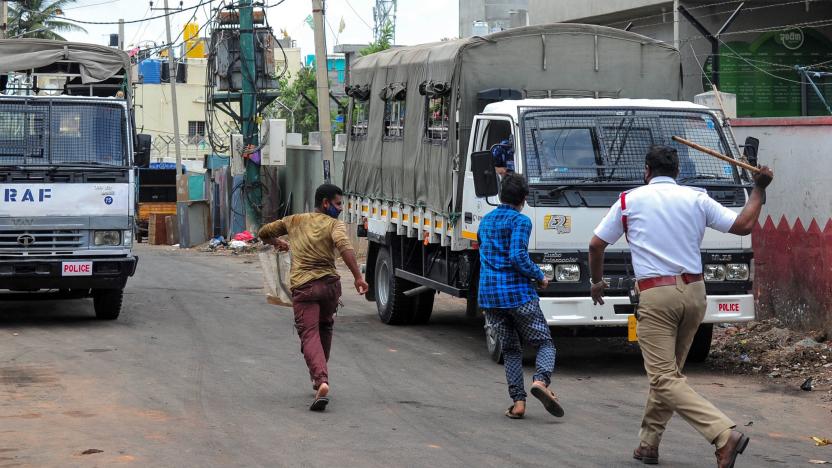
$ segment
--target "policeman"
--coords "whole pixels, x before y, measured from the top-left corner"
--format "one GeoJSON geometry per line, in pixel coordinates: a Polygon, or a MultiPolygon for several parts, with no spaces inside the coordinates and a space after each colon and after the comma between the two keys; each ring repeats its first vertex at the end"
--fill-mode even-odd
{"type": "Polygon", "coordinates": [[[765,198],[765,190],[774,177],[772,171],[765,166],[754,177],[755,186],[745,206],[739,215],[710,198],[704,190],[680,186],[675,181],[679,174],[679,157],[675,148],[667,146],[652,146],[646,156],[645,179],[646,185],[622,194],[596,229],[590,243],[591,293],[594,303],[604,305],[603,261],[605,248],[625,235],[629,243],[640,299],[637,316],[637,332],[650,388],[640,432],[640,443],[632,456],[646,464],[658,464],[658,447],[667,424],[675,411],[715,446],[718,468],[733,467],[738,454],[743,452],[750,439],[735,429],[735,424],[724,414],[689,386],[681,371],[695,334],[704,317],[706,306],[706,292],[703,280],[700,248],[706,226],[726,234],[749,235],[756,224],[765,198]]]}

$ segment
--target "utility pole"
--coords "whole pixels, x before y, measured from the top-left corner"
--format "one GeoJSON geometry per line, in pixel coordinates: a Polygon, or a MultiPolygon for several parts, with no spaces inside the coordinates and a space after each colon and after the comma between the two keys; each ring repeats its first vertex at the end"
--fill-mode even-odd
{"type": "Polygon", "coordinates": [[[171,98],[173,119],[174,137],[174,142],[176,158],[176,177],[177,199],[177,219],[180,229],[180,237],[183,232],[183,213],[181,212],[182,202],[187,201],[186,195],[187,191],[182,189],[181,183],[182,175],[181,144],[180,137],[176,88],[176,61],[175,63],[170,23],[170,10],[168,4],[168,0],[164,0],[164,6],[163,10],[165,14],[166,30],[169,70],[169,78],[171,90],[171,98]]]}
{"type": "Polygon", "coordinates": [[[8,0],[0,0],[0,39],[4,39],[7,37],[8,23],[7,25],[8,15],[8,0]]]}
{"type": "MultiPolygon", "coordinates": [[[[244,148],[257,147],[259,142],[256,118],[257,112],[257,93],[253,9],[251,0],[240,0],[239,4],[240,20],[240,58],[242,83],[241,114],[244,148]]],[[[248,192],[245,197],[247,210],[248,226],[252,231],[258,229],[261,223],[262,190],[260,184],[260,174],[259,165],[254,163],[250,158],[245,158],[245,179],[248,192]]]]}
{"type": "Polygon", "coordinates": [[[170,18],[168,4],[168,0],[164,0],[164,6],[166,25],[166,34],[168,46],[169,76],[171,91],[171,98],[173,118],[174,136],[174,141],[176,160],[177,201],[187,201],[182,199],[184,194],[180,193],[180,179],[182,171],[181,148],[178,114],[178,109],[176,89],[176,63],[174,57],[174,52],[170,24],[170,18]]]}
{"type": "Polygon", "coordinates": [[[331,172],[334,162],[331,128],[331,122],[328,75],[328,67],[326,47],[323,0],[312,0],[313,8],[316,66],[317,96],[319,123],[319,129],[321,136],[321,145],[324,179],[326,183],[331,183],[331,172]]]}
{"type": "Polygon", "coordinates": [[[118,36],[119,34],[118,44],[119,50],[124,50],[124,40],[125,34],[124,25],[124,21],[121,17],[118,21],[119,23],[118,36]]]}

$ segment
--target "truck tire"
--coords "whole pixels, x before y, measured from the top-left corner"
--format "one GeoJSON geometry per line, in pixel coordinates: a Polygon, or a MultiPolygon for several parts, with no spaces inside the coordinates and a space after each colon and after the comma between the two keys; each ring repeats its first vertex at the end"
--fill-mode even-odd
{"type": "Polygon", "coordinates": [[[476,317],[479,311],[478,299],[479,273],[479,262],[478,262],[469,282],[466,306],[466,316],[470,318],[476,317]]]}
{"type": "Polygon", "coordinates": [[[688,354],[686,360],[689,363],[700,363],[705,361],[709,354],[712,338],[713,328],[713,324],[701,324],[696,333],[688,354]]]}
{"type": "Polygon", "coordinates": [[[484,328],[487,348],[489,354],[491,358],[495,363],[502,364],[504,362],[501,344],[496,334],[490,324],[486,315],[484,328]]]}
{"type": "Polygon", "coordinates": [[[418,325],[424,325],[428,323],[432,314],[436,293],[435,291],[431,291],[420,294],[416,297],[415,308],[411,323],[418,325]]]}
{"type": "Polygon", "coordinates": [[[395,268],[389,247],[381,247],[378,252],[375,269],[375,297],[379,317],[382,322],[389,325],[404,325],[410,323],[414,316],[415,298],[406,296],[403,293],[417,286],[416,285],[395,276],[395,268]]]}
{"type": "Polygon", "coordinates": [[[122,305],[123,297],[123,289],[109,289],[105,290],[93,290],[93,301],[95,313],[98,320],[114,320],[119,317],[122,305]]]}

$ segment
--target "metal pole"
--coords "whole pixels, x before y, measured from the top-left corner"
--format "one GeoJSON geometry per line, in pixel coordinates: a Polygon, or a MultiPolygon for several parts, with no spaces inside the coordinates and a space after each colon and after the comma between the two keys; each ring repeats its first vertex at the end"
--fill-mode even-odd
{"type": "Polygon", "coordinates": [[[317,96],[319,123],[319,129],[321,136],[321,145],[324,180],[327,183],[331,182],[331,170],[334,164],[334,160],[332,144],[330,104],[329,99],[328,64],[327,60],[323,0],[312,0],[313,8],[316,66],[317,96]]]}
{"type": "Polygon", "coordinates": [[[119,27],[118,31],[119,37],[118,42],[118,46],[120,50],[124,50],[124,39],[125,35],[124,24],[124,20],[120,18],[118,21],[119,23],[119,27]]]}
{"type": "Polygon", "coordinates": [[[8,34],[7,33],[8,26],[7,22],[8,14],[8,0],[0,0],[0,39],[6,38],[8,34]]]}
{"type": "MultiPolygon", "coordinates": [[[[170,15],[168,15],[168,0],[164,0],[164,4],[166,27],[166,34],[168,46],[169,76],[171,91],[171,96],[173,119],[174,137],[174,141],[176,160],[176,175],[177,197],[177,202],[185,201],[184,193],[180,193],[180,180],[182,171],[181,148],[178,115],[178,110],[176,88],[176,63],[174,59],[174,55],[170,25],[170,15]]],[[[179,211],[179,204],[177,204],[177,216],[180,220],[182,215],[179,211]]]]}
{"type": "MultiPolygon", "coordinates": [[[[240,0],[239,5],[240,17],[240,48],[242,83],[241,113],[244,148],[258,145],[258,130],[256,121],[257,103],[256,70],[254,37],[253,8],[250,0],[240,0]]],[[[261,210],[262,190],[260,186],[260,179],[259,166],[247,158],[245,162],[245,176],[246,184],[244,188],[249,229],[254,232],[261,224],[261,210]]]]}
{"type": "Polygon", "coordinates": [[[673,37],[674,49],[675,47],[678,51],[680,47],[680,35],[679,12],[679,0],[674,0],[673,11],[673,37]]]}

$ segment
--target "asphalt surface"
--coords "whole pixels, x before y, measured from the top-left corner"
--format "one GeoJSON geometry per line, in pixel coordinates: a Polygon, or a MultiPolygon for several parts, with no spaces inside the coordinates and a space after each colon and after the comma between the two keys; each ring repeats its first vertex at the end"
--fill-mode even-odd
{"type": "MultiPolygon", "coordinates": [[[[0,466],[124,466],[183,467],[246,466],[373,467],[642,466],[631,458],[647,388],[639,354],[614,340],[557,339],[558,365],[553,388],[560,394],[567,416],[556,420],[531,399],[525,420],[509,420],[502,415],[509,404],[502,369],[486,356],[480,320],[465,319],[462,303],[441,299],[428,326],[390,327],[377,322],[374,305],[357,297],[345,283],[345,306],[337,318],[331,370],[332,402],[324,414],[307,411],[313,393],[294,332],[290,310],[267,305],[261,291],[261,278],[256,257],[226,256],[142,245],[137,249],[141,259],[137,276],[130,281],[121,318],[113,323],[93,320],[91,301],[0,301],[0,466]]],[[[816,448],[808,436],[832,437],[832,415],[816,394],[778,387],[746,377],[717,374],[702,366],[689,369],[691,383],[732,417],[751,438],[751,444],[736,466],[801,466],[811,459],[832,460],[832,446],[816,448]]],[[[713,466],[713,449],[678,416],[671,422],[660,452],[663,467],[713,466]]]]}

